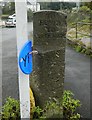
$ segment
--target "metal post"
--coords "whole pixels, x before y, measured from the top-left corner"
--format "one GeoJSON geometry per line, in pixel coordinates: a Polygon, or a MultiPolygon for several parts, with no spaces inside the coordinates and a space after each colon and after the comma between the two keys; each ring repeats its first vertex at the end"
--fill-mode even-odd
{"type": "Polygon", "coordinates": [[[76,24],[76,40],[77,38],[77,22],[76,24]]]}
{"type": "MultiPolygon", "coordinates": [[[[22,0],[22,2],[19,2],[19,0],[15,0],[16,17],[16,27],[17,43],[17,55],[19,59],[19,56],[21,49],[28,40],[27,31],[27,9],[26,0],[22,0]]],[[[24,118],[28,120],[29,118],[30,120],[30,100],[29,85],[29,75],[24,74],[20,69],[19,67],[19,63],[18,65],[18,71],[19,87],[19,91],[20,101],[20,105],[21,119],[24,118]]]]}
{"type": "Polygon", "coordinates": [[[36,1],[36,12],[37,10],[37,0],[36,1]]]}
{"type": "MultiPolygon", "coordinates": [[[[0,78],[1,78],[0,81],[0,108],[3,106],[2,105],[2,27],[1,25],[0,28],[0,69],[1,67],[0,78]]],[[[0,16],[2,15],[2,10],[0,8],[0,16]]],[[[0,22],[2,26],[2,22],[1,17],[0,17],[0,22]]],[[[0,109],[0,111],[1,112],[3,110],[0,109]]]]}

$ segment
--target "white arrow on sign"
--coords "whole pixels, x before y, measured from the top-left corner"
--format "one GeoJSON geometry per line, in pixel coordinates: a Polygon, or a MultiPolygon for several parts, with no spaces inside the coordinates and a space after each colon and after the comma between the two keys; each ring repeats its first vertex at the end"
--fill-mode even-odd
{"type": "MultiPolygon", "coordinates": [[[[17,55],[19,59],[19,55],[21,50],[24,45],[28,40],[27,29],[27,9],[26,0],[22,0],[22,2],[19,2],[19,0],[15,0],[15,4],[16,16],[16,27],[17,43],[17,55]]],[[[19,67],[19,63],[18,66],[18,71],[19,87],[19,93],[20,101],[20,105],[21,119],[24,118],[29,118],[30,120],[30,99],[29,86],[30,88],[29,83],[29,75],[27,75],[22,72],[19,67]]]]}

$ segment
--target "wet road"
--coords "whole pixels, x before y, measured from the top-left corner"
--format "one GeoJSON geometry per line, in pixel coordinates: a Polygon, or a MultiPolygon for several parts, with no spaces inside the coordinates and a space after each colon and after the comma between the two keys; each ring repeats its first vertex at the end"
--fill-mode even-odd
{"type": "MultiPolygon", "coordinates": [[[[78,110],[85,118],[89,118],[90,116],[90,59],[82,54],[75,52],[72,48],[68,47],[66,49],[66,55],[65,57],[66,61],[65,78],[65,89],[71,90],[75,95],[75,98],[77,98],[81,101],[82,105],[83,106],[79,109],[78,110]]],[[[14,28],[3,28],[2,31],[3,38],[2,39],[2,81],[2,86],[3,94],[2,92],[3,99],[3,103],[7,97],[10,96],[18,99],[19,96],[18,91],[18,80],[17,63],[17,56],[16,52],[17,48],[16,43],[16,29],[14,28]]],[[[30,38],[30,30],[32,33],[32,24],[28,24],[28,30],[29,40],[30,38]]]]}
{"type": "Polygon", "coordinates": [[[65,77],[65,89],[70,90],[75,94],[75,98],[77,98],[81,101],[81,105],[82,104],[80,109],[78,109],[78,112],[80,112],[84,119],[85,118],[90,118],[90,59],[89,57],[84,55],[80,53],[75,52],[75,50],[71,49],[73,48],[67,47],[66,52],[66,62],[65,77]]]}

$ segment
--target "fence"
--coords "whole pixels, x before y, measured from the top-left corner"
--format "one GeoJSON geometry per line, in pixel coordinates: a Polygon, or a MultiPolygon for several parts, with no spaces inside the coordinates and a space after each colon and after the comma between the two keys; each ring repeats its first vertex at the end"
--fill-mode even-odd
{"type": "MultiPolygon", "coordinates": [[[[90,48],[89,48],[90,54],[92,54],[92,42],[91,41],[92,40],[92,23],[84,23],[84,22],[78,22],[73,24],[73,26],[72,26],[73,29],[72,31],[74,30],[74,32],[73,32],[75,35],[74,35],[75,37],[73,39],[75,38],[76,40],[79,40],[82,39],[84,36],[88,36],[88,38],[90,39],[90,48]],[[85,30],[83,29],[83,26],[87,25],[88,28],[89,28],[89,31],[87,31],[88,29],[86,28],[85,30]],[[83,35],[83,36],[81,36],[80,38],[79,33],[80,35],[83,35]],[[84,31],[87,31],[87,33],[86,32],[84,33],[84,31]],[[89,27],[88,27],[89,24],[89,27]],[[81,28],[82,28],[82,31],[81,28]],[[80,28],[80,29],[79,28],[80,28]],[[86,29],[87,29],[87,30],[86,29]]],[[[81,45],[82,48],[87,49],[87,46],[85,44],[82,44],[80,42],[75,42],[75,40],[72,40],[72,37],[71,36],[68,36],[69,38],[67,38],[67,43],[72,46],[81,45]]],[[[83,39],[84,40],[85,38],[83,39]]],[[[85,28],[85,27],[84,28],[85,28]]],[[[73,34],[72,34],[73,35],[73,34]]]]}
{"type": "Polygon", "coordinates": [[[76,24],[75,22],[76,35],[76,39],[78,39],[78,34],[80,34],[84,36],[92,37],[91,31],[92,29],[92,23],[87,23],[81,22],[77,22],[76,24]],[[81,25],[83,26],[84,25],[90,25],[89,29],[91,29],[89,31],[91,32],[88,34],[83,33],[78,30],[78,26],[81,25]]]}

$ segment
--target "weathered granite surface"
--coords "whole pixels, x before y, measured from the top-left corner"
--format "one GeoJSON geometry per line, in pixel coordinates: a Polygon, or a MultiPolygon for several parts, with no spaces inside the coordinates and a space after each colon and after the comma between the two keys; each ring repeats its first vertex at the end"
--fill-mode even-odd
{"type": "Polygon", "coordinates": [[[50,100],[56,100],[57,98],[61,98],[63,90],[64,79],[65,61],[65,52],[66,34],[67,27],[66,22],[66,15],[60,12],[53,11],[49,10],[51,11],[42,11],[34,13],[33,30],[33,49],[38,51],[38,53],[37,55],[33,55],[33,71],[31,75],[30,76],[30,84],[35,96],[36,104],[42,107],[44,107],[45,103],[50,100]]]}

